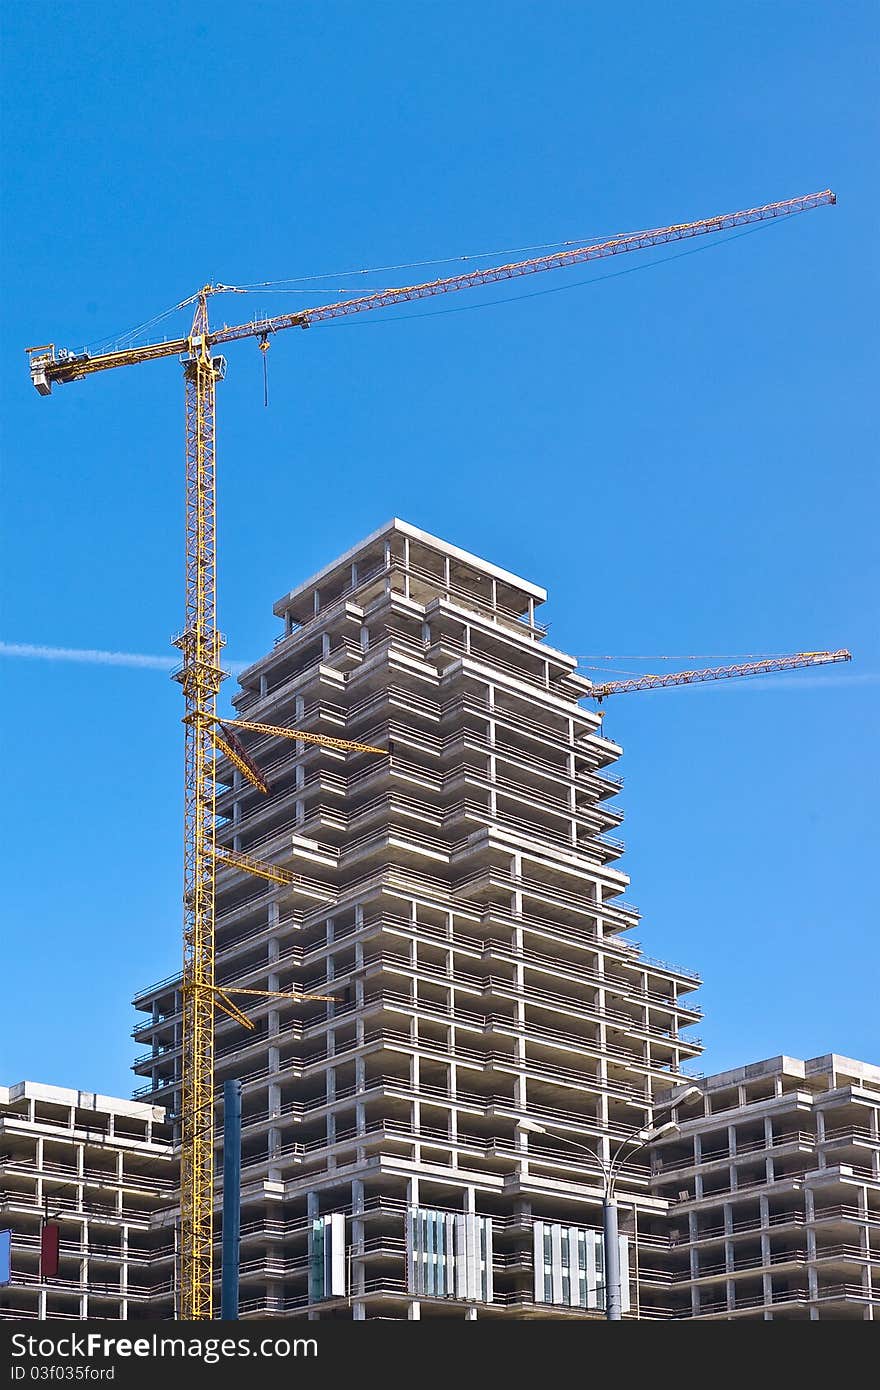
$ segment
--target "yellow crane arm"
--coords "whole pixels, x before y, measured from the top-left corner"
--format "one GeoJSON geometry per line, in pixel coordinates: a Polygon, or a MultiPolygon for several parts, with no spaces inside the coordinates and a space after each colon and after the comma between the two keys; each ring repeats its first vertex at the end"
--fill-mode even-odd
{"type": "Polygon", "coordinates": [[[212,741],[217,750],[226,757],[229,762],[250,781],[255,788],[264,794],[269,794],[270,788],[266,780],[238,741],[227,730],[223,730],[224,737],[214,729],[211,734],[212,741]]]}
{"type": "MultiPolygon", "coordinates": [[[[376,309],[589,262],[795,214],[836,203],[836,195],[829,189],[812,194],[686,223],[633,233],[531,259],[471,271],[428,282],[384,290],[350,299],[237,325],[207,330],[207,315],[203,314],[206,332],[187,337],[94,355],[57,350],[53,344],[29,348],[31,378],[39,394],[50,395],[52,385],[78,380],[101,371],[188,353],[255,336],[266,341],[269,335],[293,327],[307,328],[312,324],[376,309]]],[[[200,292],[203,309],[208,295],[235,289],[229,285],[205,286],[200,292]]]]}
{"type": "Polygon", "coordinates": [[[234,1002],[229,996],[233,994],[260,997],[270,999],[285,999],[296,1002],[319,1000],[320,1001],[339,1002],[344,990],[337,994],[327,994],[296,991],[276,991],[213,985],[213,993],[215,1002],[220,1009],[236,1022],[250,1031],[255,1030],[255,1024],[234,1002]]]}
{"type": "Polygon", "coordinates": [[[225,847],[214,845],[211,850],[214,859],[226,866],[239,869],[269,882],[285,885],[290,885],[301,882],[301,876],[283,867],[257,859],[252,856],[225,847]]]}
{"type": "Polygon", "coordinates": [[[401,303],[425,299],[449,292],[505,281],[544,271],[564,268],[629,252],[648,249],[673,242],[802,212],[836,202],[836,196],[830,189],[797,198],[681,224],[619,236],[595,244],[573,248],[536,258],[473,271],[420,284],[383,290],[363,296],[235,326],[211,330],[210,341],[213,346],[252,336],[262,336],[291,327],[307,328],[312,324],[401,303]]]}
{"type": "Polygon", "coordinates": [[[345,993],[345,987],[341,987],[337,993],[316,993],[296,990],[290,991],[278,991],[228,986],[222,986],[224,993],[274,999],[286,999],[296,1002],[311,1000],[338,1002],[340,997],[345,993]]]}
{"type": "Polygon", "coordinates": [[[388,750],[350,740],[341,739],[330,736],[321,735],[290,728],[270,725],[254,721],[222,718],[218,721],[222,728],[233,727],[296,741],[303,741],[344,751],[359,751],[388,757],[388,750]]]}
{"type": "Polygon", "coordinates": [[[833,652],[806,652],[749,663],[665,674],[650,674],[626,680],[594,685],[590,695],[600,701],[610,695],[663,687],[765,674],[778,671],[850,661],[851,653],[844,648],[833,652]]]}
{"type": "Polygon", "coordinates": [[[39,394],[49,395],[53,384],[62,384],[83,378],[104,370],[146,362],[171,356],[180,356],[190,350],[191,340],[185,337],[165,342],[94,355],[83,352],[79,354],[56,350],[53,344],[42,347],[25,349],[29,355],[32,380],[39,394]]]}

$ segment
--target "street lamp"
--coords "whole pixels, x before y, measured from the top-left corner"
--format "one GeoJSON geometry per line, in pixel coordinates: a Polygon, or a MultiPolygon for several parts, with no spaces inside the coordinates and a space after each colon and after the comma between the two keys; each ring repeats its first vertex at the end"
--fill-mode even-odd
{"type": "MultiPolygon", "coordinates": [[[[603,1174],[603,1248],[604,1254],[606,1319],[621,1320],[621,1289],[618,1206],[615,1196],[616,1182],[626,1154],[627,1158],[661,1137],[679,1130],[677,1122],[670,1120],[658,1126],[634,1128],[619,1144],[607,1163],[599,1151],[571,1140],[554,1128],[527,1119],[518,1121],[516,1127],[520,1132],[552,1135],[556,1139],[597,1159],[603,1174]]],[[[667,1099],[659,1109],[663,1110],[676,1107],[690,1097],[699,1093],[699,1087],[691,1085],[667,1099]]]]}

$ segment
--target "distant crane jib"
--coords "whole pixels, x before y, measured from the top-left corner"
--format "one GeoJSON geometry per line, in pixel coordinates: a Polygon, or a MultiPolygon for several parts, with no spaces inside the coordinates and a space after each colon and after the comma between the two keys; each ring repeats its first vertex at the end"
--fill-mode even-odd
{"type": "Polygon", "coordinates": [[[647,674],[622,681],[610,682],[594,685],[590,696],[600,701],[613,694],[630,693],[643,690],[749,676],[768,674],[780,671],[838,663],[851,660],[851,653],[844,648],[833,652],[806,652],[750,663],[663,674],[647,674]]]}

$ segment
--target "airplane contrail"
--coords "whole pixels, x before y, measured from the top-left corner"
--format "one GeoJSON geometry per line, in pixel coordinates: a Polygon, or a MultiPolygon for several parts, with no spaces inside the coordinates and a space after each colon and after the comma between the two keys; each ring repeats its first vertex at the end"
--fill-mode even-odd
{"type": "MultiPolygon", "coordinates": [[[[50,661],[112,666],[141,669],[171,671],[181,664],[181,658],[176,657],[98,649],[82,649],[0,641],[0,656],[50,661]]],[[[224,663],[233,674],[239,674],[250,663],[231,661],[224,663]]]]}
{"type": "MultiPolygon", "coordinates": [[[[181,664],[181,659],[170,655],[166,656],[99,649],[82,649],[0,641],[0,656],[19,658],[154,670],[171,671],[181,664]]],[[[743,690],[747,687],[766,691],[866,685],[880,683],[880,673],[852,673],[842,674],[829,673],[812,673],[793,682],[788,677],[788,673],[735,682],[710,682],[703,688],[743,690]]],[[[229,660],[223,664],[234,675],[239,674],[252,663],[229,660]]]]}

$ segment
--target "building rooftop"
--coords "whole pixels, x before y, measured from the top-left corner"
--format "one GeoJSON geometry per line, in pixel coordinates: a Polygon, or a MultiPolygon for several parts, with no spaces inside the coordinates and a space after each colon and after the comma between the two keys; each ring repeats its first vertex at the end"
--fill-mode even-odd
{"type": "Polygon", "coordinates": [[[30,1099],[109,1114],[118,1114],[146,1121],[164,1122],[165,1112],[163,1107],[118,1097],[112,1097],[87,1091],[44,1084],[25,1080],[9,1086],[0,1086],[0,1104],[7,1105],[30,1099]]]}
{"type": "Polygon", "coordinates": [[[785,1055],[780,1055],[736,1068],[694,1079],[694,1083],[705,1089],[714,1090],[744,1083],[780,1074],[803,1079],[828,1076],[833,1078],[832,1085],[843,1081],[880,1089],[880,1066],[832,1053],[806,1060],[802,1060],[785,1055]]]}
{"type": "Polygon", "coordinates": [[[273,612],[280,617],[297,604],[297,600],[318,586],[345,587],[352,562],[362,562],[382,553],[385,544],[397,536],[416,543],[419,549],[451,561],[454,575],[463,571],[472,576],[483,576],[496,581],[504,591],[504,602],[513,607],[518,603],[521,611],[525,610],[528,598],[542,604],[548,596],[545,589],[404,521],[393,517],[388,523],[372,533],[314,575],[294,588],[274,605],[273,612]]]}

